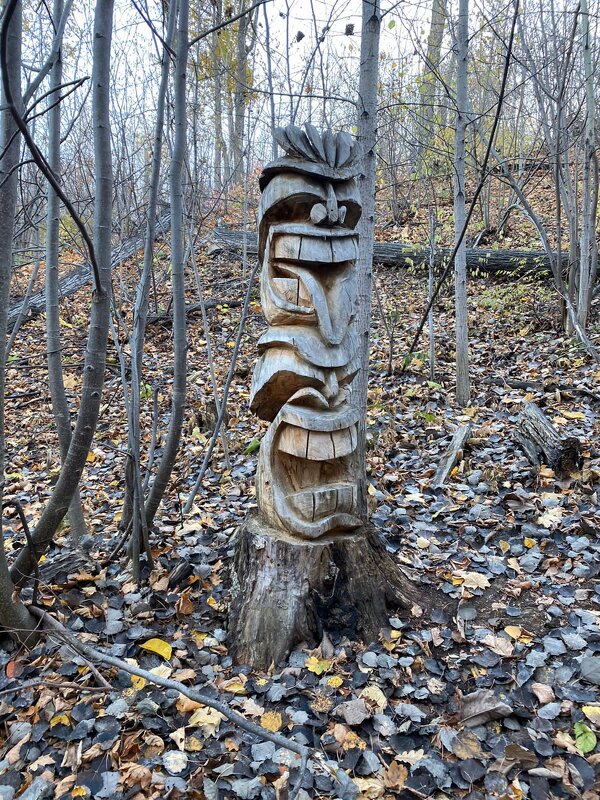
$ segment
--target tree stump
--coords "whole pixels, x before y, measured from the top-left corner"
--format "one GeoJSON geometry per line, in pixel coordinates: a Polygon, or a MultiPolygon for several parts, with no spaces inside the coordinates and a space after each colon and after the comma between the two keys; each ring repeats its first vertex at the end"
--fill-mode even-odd
{"type": "Polygon", "coordinates": [[[567,477],[581,467],[581,442],[574,436],[563,437],[547,419],[539,407],[532,403],[526,403],[518,421],[517,439],[529,460],[535,467],[543,463],[551,467],[559,478],[567,477]]]}
{"type": "Polygon", "coordinates": [[[399,567],[387,551],[371,525],[366,525],[349,535],[320,539],[314,542],[283,537],[282,532],[267,528],[256,515],[250,515],[238,531],[232,573],[232,601],[229,624],[230,651],[236,663],[248,663],[262,670],[279,662],[296,646],[303,643],[312,648],[320,643],[324,630],[367,641],[375,640],[394,612],[407,613],[423,593],[399,567]]]}

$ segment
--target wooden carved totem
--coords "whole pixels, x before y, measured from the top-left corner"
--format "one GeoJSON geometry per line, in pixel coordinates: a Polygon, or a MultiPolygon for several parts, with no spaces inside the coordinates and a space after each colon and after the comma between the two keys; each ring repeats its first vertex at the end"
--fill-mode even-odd
{"type": "Polygon", "coordinates": [[[308,123],[305,132],[295,126],[276,129],[276,138],[286,155],[268,164],[259,179],[262,192],[259,214],[259,257],[262,261],[261,301],[268,328],[258,342],[260,357],[254,373],[251,392],[251,408],[260,418],[272,422],[261,444],[257,476],[257,495],[260,519],[267,525],[296,539],[313,540],[353,530],[363,524],[357,513],[357,485],[360,468],[356,461],[358,411],[348,402],[350,385],[359,368],[357,337],[352,323],[356,300],[356,265],[358,241],[355,228],[362,211],[355,176],[358,168],[356,143],[348,133],[319,132],[308,123]]]}

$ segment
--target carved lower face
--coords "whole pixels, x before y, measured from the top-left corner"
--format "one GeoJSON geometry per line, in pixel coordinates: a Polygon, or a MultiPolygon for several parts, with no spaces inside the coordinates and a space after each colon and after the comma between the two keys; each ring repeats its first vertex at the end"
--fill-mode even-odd
{"type": "Polygon", "coordinates": [[[358,345],[352,326],[356,299],[357,238],[354,227],[361,213],[355,180],[318,177],[283,171],[270,179],[263,192],[259,218],[259,250],[263,260],[261,275],[261,302],[269,328],[257,343],[261,354],[252,380],[251,407],[259,417],[273,422],[261,444],[257,476],[257,497],[260,515],[269,525],[308,540],[352,530],[362,524],[357,512],[357,414],[348,404],[349,387],[357,371],[358,345]]]}
{"type": "Polygon", "coordinates": [[[355,412],[344,403],[338,409],[329,407],[326,398],[313,388],[297,392],[277,415],[261,445],[257,485],[257,497],[261,512],[270,525],[283,528],[304,538],[312,539],[354,529],[361,523],[356,514],[357,493],[356,478],[357,418],[355,412]]]}

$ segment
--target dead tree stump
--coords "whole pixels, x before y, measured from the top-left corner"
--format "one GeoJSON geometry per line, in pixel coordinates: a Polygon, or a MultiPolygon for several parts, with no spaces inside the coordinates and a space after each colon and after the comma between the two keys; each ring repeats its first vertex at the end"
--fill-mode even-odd
{"type": "Polygon", "coordinates": [[[518,420],[516,438],[533,466],[538,466],[544,463],[551,467],[559,478],[567,477],[580,468],[581,464],[581,443],[576,437],[568,436],[564,438],[548,420],[542,411],[537,405],[527,402],[518,420]]]}
{"type": "Polygon", "coordinates": [[[251,515],[238,530],[232,576],[233,599],[229,622],[230,651],[236,663],[248,663],[261,670],[284,659],[290,650],[301,644],[315,648],[320,642],[325,630],[365,641],[375,640],[394,612],[407,614],[423,593],[407,574],[402,572],[370,525],[357,529],[352,535],[311,542],[281,537],[281,532],[267,529],[256,515],[251,515]]]}

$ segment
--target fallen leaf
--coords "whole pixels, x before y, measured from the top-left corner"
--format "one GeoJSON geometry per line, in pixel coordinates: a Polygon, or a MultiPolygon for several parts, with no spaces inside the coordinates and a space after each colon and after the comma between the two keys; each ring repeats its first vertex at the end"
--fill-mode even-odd
{"type": "Polygon", "coordinates": [[[320,675],[327,671],[331,666],[331,661],[327,659],[319,659],[314,656],[310,656],[307,660],[305,665],[308,670],[316,675],[320,675]]]}
{"type": "Polygon", "coordinates": [[[460,709],[460,720],[468,727],[476,727],[488,721],[505,717],[511,715],[513,711],[512,707],[497,697],[491,689],[486,689],[482,688],[462,697],[460,709]]]}
{"type": "Polygon", "coordinates": [[[188,727],[200,727],[205,737],[213,735],[218,729],[222,720],[226,718],[218,711],[206,706],[202,706],[195,711],[190,718],[187,724],[188,727]]]}
{"type": "Polygon", "coordinates": [[[597,742],[596,734],[583,722],[578,722],[574,724],[575,739],[577,747],[583,754],[591,753],[595,749],[597,742]]]}
{"type": "Polygon", "coordinates": [[[269,731],[274,732],[281,730],[283,723],[282,715],[278,712],[272,711],[267,711],[261,716],[260,723],[261,727],[269,731]]]}
{"type": "Polygon", "coordinates": [[[169,661],[172,655],[172,646],[167,642],[158,638],[151,638],[139,646],[143,649],[147,650],[156,654],[169,661]]]}
{"type": "Polygon", "coordinates": [[[360,696],[363,700],[367,700],[376,705],[377,713],[381,713],[386,707],[388,703],[387,699],[381,689],[373,684],[366,687],[360,692],[360,696]]]}

